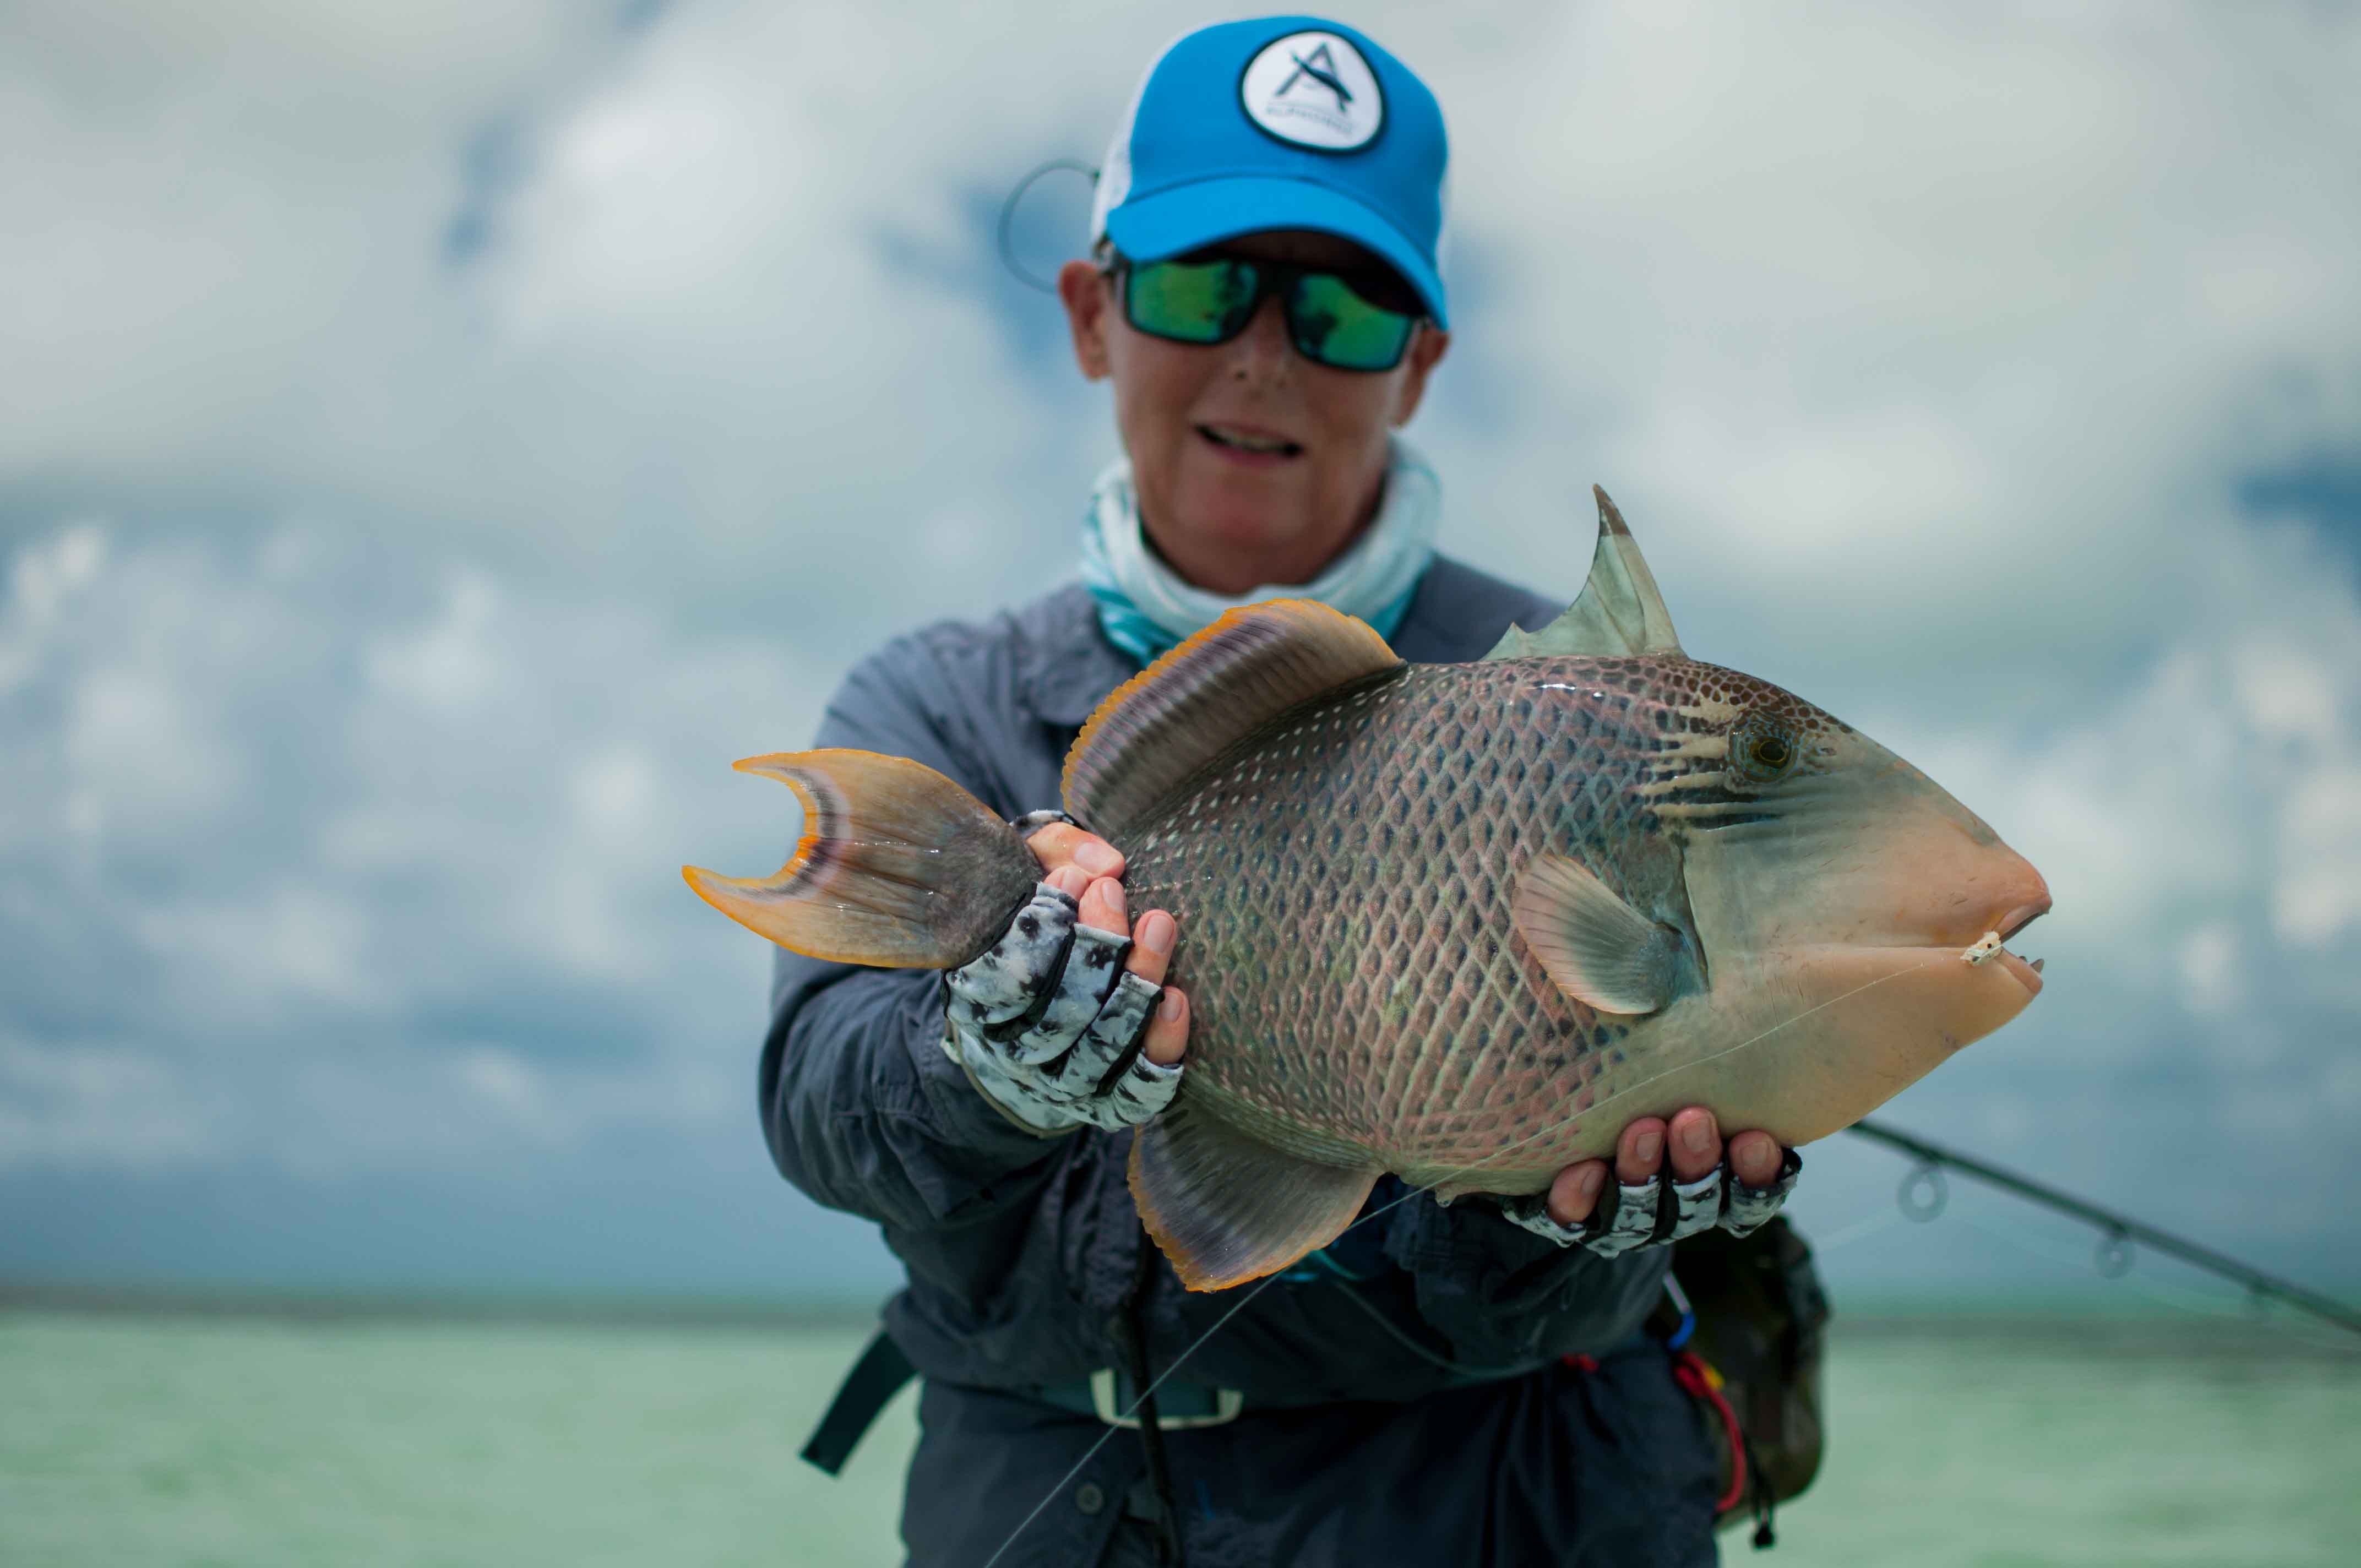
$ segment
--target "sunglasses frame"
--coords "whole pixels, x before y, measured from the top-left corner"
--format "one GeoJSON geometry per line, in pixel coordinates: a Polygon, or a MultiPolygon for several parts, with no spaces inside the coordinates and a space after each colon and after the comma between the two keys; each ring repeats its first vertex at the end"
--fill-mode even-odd
{"type": "Polygon", "coordinates": [[[1291,347],[1307,361],[1325,368],[1350,374],[1382,374],[1399,367],[1422,327],[1432,321],[1430,314],[1397,311],[1367,299],[1345,273],[1334,269],[1216,254],[1204,256],[1194,265],[1224,260],[1254,269],[1257,280],[1254,296],[1240,315],[1238,327],[1223,336],[1208,339],[1178,336],[1143,324],[1133,313],[1130,275],[1137,267],[1191,262],[1191,257],[1173,257],[1143,263],[1115,252],[1100,265],[1101,274],[1116,280],[1126,323],[1144,334],[1190,346],[1213,347],[1234,340],[1247,328],[1270,296],[1278,295],[1291,347]],[[1380,366],[1352,366],[1334,364],[1306,348],[1296,321],[1293,285],[1305,277],[1333,280],[1374,310],[1406,318],[1410,325],[1391,360],[1380,366]]]}

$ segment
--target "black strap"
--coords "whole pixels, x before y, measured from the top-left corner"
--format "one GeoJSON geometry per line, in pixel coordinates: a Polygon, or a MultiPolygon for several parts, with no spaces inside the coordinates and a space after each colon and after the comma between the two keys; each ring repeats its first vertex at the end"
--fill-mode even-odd
{"type": "Polygon", "coordinates": [[[1115,1321],[1136,1388],[1139,1427],[1148,1479],[1158,1499],[1158,1560],[1168,1568],[1185,1568],[1185,1558],[1175,1505],[1175,1498],[1147,1349],[1147,1299],[1158,1255],[1154,1244],[1143,1226],[1135,1233],[1135,1271],[1122,1309],[1115,1321]]]}
{"type": "Polygon", "coordinates": [[[832,1477],[839,1475],[853,1450],[885,1406],[916,1374],[916,1369],[890,1336],[881,1327],[846,1376],[830,1405],[801,1451],[800,1457],[832,1477]]]}

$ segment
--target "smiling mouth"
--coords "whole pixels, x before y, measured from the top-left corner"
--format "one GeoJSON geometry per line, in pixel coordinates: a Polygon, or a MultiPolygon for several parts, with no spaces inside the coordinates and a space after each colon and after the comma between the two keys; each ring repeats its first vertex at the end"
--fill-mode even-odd
{"type": "Polygon", "coordinates": [[[1301,455],[1304,448],[1299,444],[1280,437],[1245,431],[1230,427],[1202,424],[1194,427],[1198,434],[1210,443],[1226,449],[1263,456],[1290,457],[1301,455]]]}

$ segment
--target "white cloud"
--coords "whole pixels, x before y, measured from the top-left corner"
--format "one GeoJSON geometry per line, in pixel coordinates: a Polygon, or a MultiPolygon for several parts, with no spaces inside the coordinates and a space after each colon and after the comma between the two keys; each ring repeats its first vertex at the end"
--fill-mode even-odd
{"type": "Polygon", "coordinates": [[[0,1172],[36,1165],[169,1169],[215,1161],[235,1148],[236,1093],[198,1081],[159,1052],[87,1042],[45,1046],[0,1035],[0,1172]]]}
{"type": "Polygon", "coordinates": [[[2209,1017],[2233,1014],[2245,995],[2240,974],[2240,943],[2237,929],[2227,921],[2214,920],[2201,924],[2182,937],[2173,954],[2186,1003],[2191,1011],[2209,1017]]]}
{"type": "MultiPolygon", "coordinates": [[[[775,865],[787,804],[725,763],[803,740],[841,665],[917,620],[1005,603],[1064,573],[1080,490],[1112,446],[1104,398],[1071,376],[1053,304],[1008,284],[991,257],[992,204],[1037,159],[1095,155],[1170,18],[1148,6],[902,12],[851,5],[682,6],[630,33],[581,8],[410,6],[59,6],[0,26],[0,933],[15,954],[0,1142],[20,1159],[276,1157],[310,1168],[481,1158],[640,1124],[747,1138],[763,954],[678,888],[675,864],[775,865]],[[158,1077],[64,1078],[66,1056],[126,1039],[158,1077]],[[167,1103],[193,1082],[209,1108],[184,1127],[167,1103]]],[[[1567,589],[1587,557],[1587,484],[1604,480],[1643,536],[1693,651],[1791,684],[1928,767],[2050,874],[2051,990],[2036,1014],[1929,1082],[1968,1136],[2197,1204],[2259,1201],[2198,1190],[2224,1158],[2296,1177],[2289,1117],[2328,1135],[2356,1092],[2329,1026],[2361,1003],[2361,625],[2352,563],[2303,515],[2257,522],[2240,487],[2361,444],[2361,206],[2334,201],[2361,147],[2361,20],[2334,8],[2208,6],[1466,9],[1388,5],[1355,18],[1428,75],[1453,126],[1457,336],[1417,432],[1446,476],[1455,550],[1567,589]],[[2105,1115],[2163,1070],[2201,1162],[2105,1115]]]]}
{"type": "MultiPolygon", "coordinates": [[[[446,1057],[468,1097],[562,1139],[680,1102],[664,1080],[721,1072],[709,1043],[760,990],[761,954],[679,886],[684,861],[774,860],[794,831],[792,803],[729,773],[729,757],[801,738],[816,721],[818,679],[755,640],[670,631],[656,614],[620,603],[578,603],[504,584],[484,569],[371,551],[317,529],[283,531],[258,547],[130,543],[101,562],[69,532],[25,546],[17,581],[54,579],[59,561],[84,561],[71,617],[42,620],[38,596],[18,604],[0,635],[41,632],[38,674],[0,708],[8,743],[5,883],[34,896],[0,903],[9,994],[68,1032],[41,1048],[72,1052],[91,1031],[137,1034],[156,1043],[141,1058],[200,1076],[251,1113],[209,1130],[204,1150],[225,1159],[337,1145],[337,1125],[368,1124],[352,1148],[419,1152],[385,1118],[388,1104],[416,1105],[412,1057],[446,1057]],[[369,1089],[302,1100],[307,1062],[369,1089]],[[524,1078],[495,1069],[536,1051],[551,1058],[524,1078]],[[508,1045],[467,1036],[504,1017],[508,1045]]],[[[73,1128],[26,1146],[82,1161],[108,1147],[107,1096],[90,1091],[13,1109],[73,1128]]],[[[147,1093],[115,1135],[124,1160],[197,1145],[159,1136],[148,1109],[162,1093],[147,1093]]],[[[504,1123],[476,1118],[477,1141],[496,1146],[504,1123]]]]}
{"type": "Polygon", "coordinates": [[[405,629],[381,641],[368,652],[364,667],[373,683],[384,691],[426,709],[456,716],[492,699],[501,672],[489,641],[492,620],[500,608],[499,595],[491,581],[478,572],[459,572],[446,585],[439,615],[425,627],[405,629]]]}
{"type": "Polygon", "coordinates": [[[9,596],[0,613],[0,696],[31,678],[53,626],[74,595],[94,576],[105,558],[105,533],[96,523],[83,522],[64,527],[38,547],[25,550],[17,556],[8,576],[9,596]]]}

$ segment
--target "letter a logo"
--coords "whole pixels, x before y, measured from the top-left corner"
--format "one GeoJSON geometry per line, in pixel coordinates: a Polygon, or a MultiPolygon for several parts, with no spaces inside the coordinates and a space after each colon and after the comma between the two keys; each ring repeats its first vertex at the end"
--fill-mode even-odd
{"type": "Polygon", "coordinates": [[[1285,96],[1301,82],[1310,80],[1333,93],[1340,114],[1346,111],[1352,100],[1352,94],[1337,76],[1336,70],[1328,44],[1323,41],[1313,49],[1309,57],[1292,56],[1295,68],[1273,96],[1285,96]]]}
{"type": "Polygon", "coordinates": [[[1292,34],[1270,43],[1255,55],[1239,80],[1241,109],[1257,127],[1281,141],[1323,151],[1349,152],[1367,145],[1378,134],[1385,118],[1382,93],[1369,62],[1349,39],[1334,33],[1313,31],[1292,34]]]}

